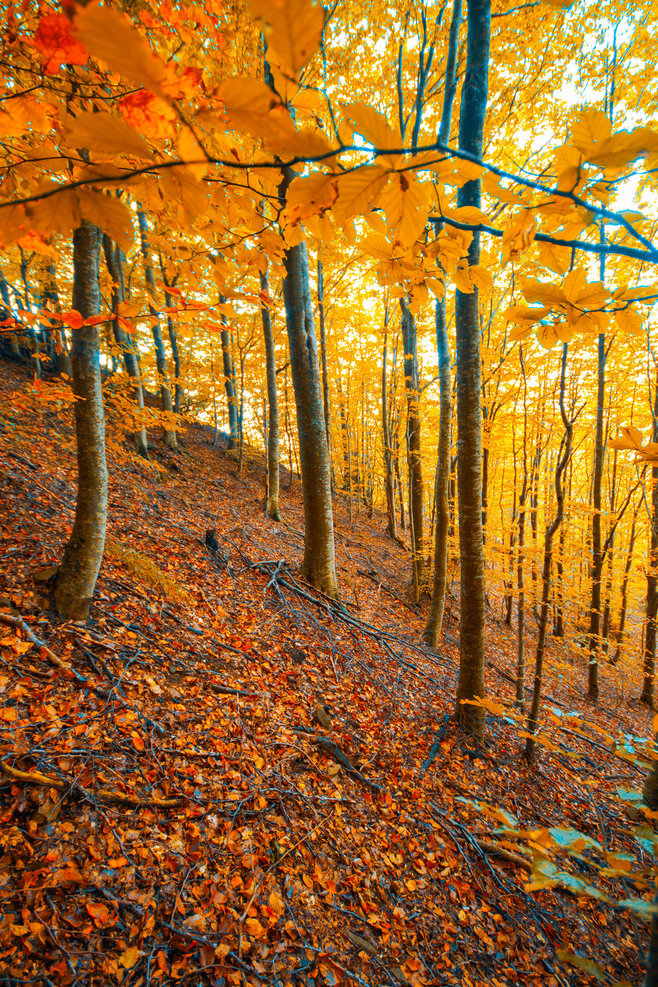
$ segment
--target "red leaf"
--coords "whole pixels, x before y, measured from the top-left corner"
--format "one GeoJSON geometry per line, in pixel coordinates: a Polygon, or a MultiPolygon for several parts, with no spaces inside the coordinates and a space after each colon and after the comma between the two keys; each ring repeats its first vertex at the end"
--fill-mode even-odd
{"type": "Polygon", "coordinates": [[[40,19],[38,28],[35,37],[35,44],[41,55],[41,63],[46,73],[56,73],[62,64],[83,65],[87,62],[89,56],[83,45],[71,35],[71,23],[65,14],[48,14],[40,19]]]}

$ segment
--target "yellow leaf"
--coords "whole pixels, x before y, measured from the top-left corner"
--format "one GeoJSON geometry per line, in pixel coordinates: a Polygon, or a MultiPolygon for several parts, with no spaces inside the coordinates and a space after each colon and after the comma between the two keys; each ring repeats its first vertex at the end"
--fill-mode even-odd
{"type": "Polygon", "coordinates": [[[605,141],[611,136],[611,124],[606,114],[602,110],[589,109],[573,125],[571,138],[574,146],[586,154],[596,143],[605,141]]]}
{"type": "Polygon", "coordinates": [[[355,131],[362,135],[369,143],[379,150],[390,150],[402,147],[402,139],[399,133],[395,131],[390,127],[385,118],[366,103],[356,103],[354,104],[344,104],[343,108],[347,118],[354,127],[355,131]]]}
{"type": "Polygon", "coordinates": [[[266,33],[268,45],[278,57],[282,67],[289,70],[296,76],[304,65],[308,62],[319,46],[324,23],[324,14],[322,6],[306,0],[248,0],[249,8],[254,16],[263,20],[268,26],[266,33]]]}
{"type": "Polygon", "coordinates": [[[512,306],[506,311],[505,316],[508,322],[522,323],[529,322],[538,322],[548,314],[551,309],[545,306],[540,308],[532,308],[525,306],[512,306]]]}
{"type": "Polygon", "coordinates": [[[64,189],[52,182],[47,182],[35,190],[37,194],[45,193],[57,190],[55,194],[31,203],[27,206],[26,211],[28,218],[27,228],[46,230],[52,233],[58,233],[67,234],[80,225],[81,215],[78,200],[78,195],[73,190],[64,189]]]}
{"type": "Polygon", "coordinates": [[[623,332],[634,335],[642,334],[642,317],[640,312],[632,306],[627,307],[627,308],[614,312],[614,319],[619,329],[623,332]]]}
{"type": "Polygon", "coordinates": [[[318,173],[305,177],[296,178],[291,184],[286,194],[286,218],[293,224],[306,219],[310,216],[323,212],[331,206],[337,197],[336,176],[318,173]]]}
{"type": "Polygon", "coordinates": [[[190,173],[197,181],[201,181],[205,176],[208,168],[206,155],[192,131],[186,126],[181,132],[177,141],[177,149],[179,157],[185,162],[190,173]]]}
{"type": "Polygon", "coordinates": [[[109,157],[119,154],[128,155],[140,158],[152,158],[153,154],[148,144],[138,132],[120,117],[104,113],[84,112],[75,117],[68,116],[64,123],[66,139],[72,146],[109,157]]]}
{"type": "Polygon", "coordinates": [[[382,187],[386,180],[387,172],[383,167],[377,165],[364,167],[341,176],[337,179],[338,193],[338,200],[333,208],[333,212],[337,222],[342,223],[356,215],[368,212],[376,203],[382,187]]]}
{"type": "Polygon", "coordinates": [[[119,958],[119,962],[125,969],[130,969],[136,965],[140,957],[140,950],[136,947],[130,947],[124,951],[119,958]]]}
{"type": "Polygon", "coordinates": [[[621,449],[625,449],[641,451],[643,447],[643,441],[642,436],[638,429],[633,426],[629,426],[620,428],[620,436],[616,439],[610,440],[610,444],[612,448],[621,449]]]}
{"type": "MultiPolygon", "coordinates": [[[[283,159],[296,158],[304,158],[309,159],[326,157],[327,162],[332,152],[336,151],[318,129],[295,130],[290,119],[290,129],[286,125],[285,132],[274,133],[269,137],[266,131],[263,135],[266,146],[283,159]]],[[[269,125],[273,122],[274,112],[268,116],[269,125]]]]}
{"type": "Polygon", "coordinates": [[[85,7],[78,7],[73,26],[73,35],[83,43],[88,52],[94,57],[103,60],[111,70],[129,78],[155,93],[160,94],[166,72],[163,64],[131,24],[128,18],[112,7],[102,7],[98,4],[91,4],[85,7]]]}
{"type": "Polygon", "coordinates": [[[411,172],[394,172],[382,191],[379,200],[386,212],[389,224],[394,230],[396,237],[401,243],[409,245],[415,242],[425,228],[430,206],[428,191],[432,186],[428,183],[421,183],[411,172]]]}
{"type": "Polygon", "coordinates": [[[280,100],[264,82],[250,77],[231,77],[223,81],[218,89],[218,95],[224,103],[232,125],[235,129],[244,130],[255,135],[260,134],[258,129],[262,124],[263,120],[272,109],[281,106],[280,100]]]}
{"type": "Polygon", "coordinates": [[[131,247],[133,236],[133,227],[131,213],[125,204],[112,195],[97,191],[85,189],[79,189],[78,194],[78,202],[82,217],[97,226],[106,233],[126,251],[131,247]]]}

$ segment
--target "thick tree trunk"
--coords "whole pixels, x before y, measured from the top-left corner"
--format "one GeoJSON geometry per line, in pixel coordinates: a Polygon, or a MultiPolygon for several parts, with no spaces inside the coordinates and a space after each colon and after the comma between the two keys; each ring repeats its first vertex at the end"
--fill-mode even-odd
{"type": "MultiPolygon", "coordinates": [[[[168,376],[166,359],[160,324],[160,314],[152,302],[149,302],[149,310],[152,317],[152,333],[156,358],[156,363],[159,380],[162,411],[168,419],[173,418],[174,413],[168,376]]],[[[148,242],[148,225],[144,212],[140,209],[138,213],[138,218],[144,269],[145,282],[152,299],[156,298],[156,290],[154,272],[151,260],[148,242]]],[[[173,451],[178,452],[178,444],[176,432],[168,420],[164,427],[164,444],[173,451]]]]}
{"type": "Polygon", "coordinates": [[[283,289],[297,417],[305,524],[305,547],[302,572],[305,578],[328,596],[338,597],[338,589],[335,568],[333,517],[330,470],[315,331],[309,281],[307,245],[303,242],[286,250],[284,258],[285,274],[283,289]]]}
{"type": "Polygon", "coordinates": [[[407,439],[408,461],[409,507],[412,561],[412,589],[414,602],[418,602],[427,585],[424,538],[424,494],[421,453],[421,428],[419,402],[419,392],[417,346],[417,332],[415,320],[405,300],[401,298],[402,318],[402,329],[404,352],[405,386],[407,401],[407,439]]]}
{"type": "MultiPolygon", "coordinates": [[[[457,391],[459,530],[461,567],[460,662],[457,692],[456,715],[463,727],[479,740],[483,734],[485,714],[483,708],[465,703],[485,694],[484,671],[484,550],[482,534],[481,379],[479,307],[479,294],[477,288],[470,294],[456,291],[457,391]]],[[[487,100],[490,41],[490,0],[468,0],[468,35],[466,72],[462,92],[459,135],[459,148],[477,157],[481,157],[487,100]]],[[[459,190],[458,207],[480,207],[480,180],[471,180],[459,190]]],[[[480,235],[475,232],[469,249],[468,266],[478,265],[480,258],[480,235]]]]}
{"type": "MultiPolygon", "coordinates": [[[[265,347],[268,414],[267,447],[267,500],[266,515],[276,521],[280,521],[279,506],[279,421],[275,353],[271,314],[270,308],[264,304],[261,308],[262,323],[265,347]]],[[[261,291],[269,296],[269,280],[267,271],[260,274],[261,291]]]]}
{"type": "Polygon", "coordinates": [[[322,371],[322,388],[327,447],[330,462],[331,464],[331,430],[330,395],[326,341],[324,290],[323,268],[320,255],[318,255],[317,264],[317,289],[322,371]]]}
{"type": "MultiPolygon", "coordinates": [[[[108,478],[105,454],[105,430],[99,355],[99,326],[83,326],[74,330],[71,358],[73,392],[77,399],[74,404],[78,469],[78,481],[75,520],[58,574],[55,595],[57,608],[65,619],[86,620],[103,556],[107,516],[107,490],[108,478]]],[[[74,231],[73,242],[74,277],[72,307],[86,319],[98,314],[100,309],[98,274],[101,232],[95,227],[85,222],[74,231]]]]}
{"type": "MultiPolygon", "coordinates": [[[[125,371],[131,379],[134,390],[134,396],[140,418],[144,407],[143,392],[134,342],[131,335],[124,331],[115,315],[112,320],[113,334],[116,342],[121,348],[125,371]]],[[[115,313],[118,305],[125,300],[125,293],[123,271],[123,261],[120,247],[112,242],[108,235],[103,234],[103,249],[107,268],[113,282],[112,293],[112,308],[115,313]]],[[[143,424],[132,436],[138,453],[148,459],[148,445],[146,431],[143,424]]]]}
{"type": "Polygon", "coordinates": [[[452,408],[450,366],[450,355],[448,343],[445,298],[436,299],[435,317],[440,384],[440,415],[436,478],[436,514],[433,586],[429,616],[423,634],[424,640],[436,648],[442,628],[447,582],[447,559],[448,533],[450,520],[448,495],[450,468],[450,455],[452,424],[452,408]]]}

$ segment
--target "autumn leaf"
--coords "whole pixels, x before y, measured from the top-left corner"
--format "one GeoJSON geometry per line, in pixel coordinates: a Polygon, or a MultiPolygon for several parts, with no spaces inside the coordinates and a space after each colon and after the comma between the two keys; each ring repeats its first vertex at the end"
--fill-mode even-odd
{"type": "Polygon", "coordinates": [[[119,117],[106,113],[83,112],[74,117],[70,116],[65,119],[64,126],[66,139],[76,148],[83,148],[104,157],[112,157],[116,155],[127,155],[139,158],[153,158],[153,153],[147,142],[138,131],[119,117]]]}
{"type": "Polygon", "coordinates": [[[84,44],[73,36],[71,21],[67,15],[54,13],[41,16],[35,38],[35,45],[41,56],[41,63],[46,73],[55,74],[63,64],[76,65],[85,65],[89,56],[84,44]]]}
{"type": "Polygon", "coordinates": [[[248,5],[253,15],[266,23],[266,35],[269,45],[278,59],[282,68],[287,69],[296,77],[318,48],[324,24],[324,12],[320,3],[313,3],[308,0],[248,0],[248,5]]]}
{"type": "Polygon", "coordinates": [[[368,104],[364,103],[354,103],[352,104],[344,104],[343,108],[346,118],[353,127],[355,131],[362,135],[369,143],[379,150],[389,150],[401,147],[402,143],[401,136],[390,127],[385,118],[368,104]]]}
{"type": "Polygon", "coordinates": [[[129,78],[155,93],[162,94],[162,85],[166,78],[166,68],[135,29],[127,17],[114,8],[93,3],[83,7],[78,7],[74,21],[73,34],[86,48],[92,56],[105,62],[111,70],[129,78]]]}

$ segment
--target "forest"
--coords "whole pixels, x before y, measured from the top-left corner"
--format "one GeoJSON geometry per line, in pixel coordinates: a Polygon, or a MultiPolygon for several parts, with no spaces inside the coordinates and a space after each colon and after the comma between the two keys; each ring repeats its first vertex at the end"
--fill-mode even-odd
{"type": "Polygon", "coordinates": [[[0,982],[9,985],[213,985],[217,987],[658,986],[658,717],[655,710],[658,625],[658,278],[658,90],[652,65],[658,38],[658,6],[605,0],[208,0],[68,0],[61,4],[0,2],[0,982]]]}

